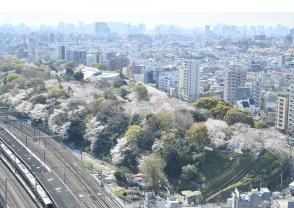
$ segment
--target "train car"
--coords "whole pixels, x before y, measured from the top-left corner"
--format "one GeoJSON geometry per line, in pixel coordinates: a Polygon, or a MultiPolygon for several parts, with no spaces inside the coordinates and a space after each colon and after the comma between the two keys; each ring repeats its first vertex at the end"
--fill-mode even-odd
{"type": "Polygon", "coordinates": [[[33,190],[35,194],[44,207],[49,208],[53,208],[54,204],[47,194],[43,187],[41,186],[37,180],[37,179],[31,172],[24,164],[23,162],[19,160],[17,156],[4,144],[0,142],[1,146],[0,149],[3,154],[9,160],[11,164],[14,164],[15,168],[22,176],[33,190]]]}

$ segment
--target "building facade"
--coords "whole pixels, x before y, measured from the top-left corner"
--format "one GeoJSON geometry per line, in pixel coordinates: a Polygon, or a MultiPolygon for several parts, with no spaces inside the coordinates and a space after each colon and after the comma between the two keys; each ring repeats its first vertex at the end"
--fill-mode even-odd
{"type": "Polygon", "coordinates": [[[279,93],[278,96],[277,109],[277,113],[276,128],[282,131],[286,131],[288,127],[288,117],[289,99],[289,95],[284,93],[279,93]]]}
{"type": "Polygon", "coordinates": [[[199,96],[200,86],[200,61],[196,60],[186,60],[183,67],[180,71],[179,83],[180,91],[180,98],[184,100],[184,101],[191,102],[195,101],[199,96]]]}
{"type": "Polygon", "coordinates": [[[230,65],[229,69],[225,74],[224,93],[224,100],[232,104],[235,104],[237,99],[237,88],[246,86],[245,85],[246,77],[246,72],[242,69],[241,65],[237,65],[233,64],[235,65],[230,65]]]}

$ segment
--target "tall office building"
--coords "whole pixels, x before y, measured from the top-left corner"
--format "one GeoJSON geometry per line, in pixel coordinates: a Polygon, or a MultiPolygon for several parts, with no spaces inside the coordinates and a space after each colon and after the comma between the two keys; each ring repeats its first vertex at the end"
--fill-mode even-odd
{"type": "Polygon", "coordinates": [[[286,131],[288,127],[288,118],[289,100],[289,95],[284,93],[279,93],[278,96],[277,111],[276,128],[283,131],[286,131]]]}
{"type": "Polygon", "coordinates": [[[111,33],[111,32],[107,24],[103,22],[96,22],[95,25],[95,33],[96,37],[108,37],[111,33]]]}
{"type": "Polygon", "coordinates": [[[233,64],[235,65],[230,65],[229,70],[225,72],[224,95],[224,100],[232,104],[235,104],[237,99],[237,88],[242,87],[244,87],[246,79],[246,72],[242,69],[240,65],[239,65],[233,64]]]}
{"type": "Polygon", "coordinates": [[[180,97],[184,100],[188,102],[192,102],[196,100],[199,96],[200,86],[200,61],[196,60],[187,60],[184,62],[184,66],[180,71],[179,83],[180,91],[180,97]]]}
{"type": "Polygon", "coordinates": [[[60,46],[58,48],[58,58],[62,60],[65,60],[66,58],[66,50],[64,49],[66,49],[64,45],[60,46]]]}

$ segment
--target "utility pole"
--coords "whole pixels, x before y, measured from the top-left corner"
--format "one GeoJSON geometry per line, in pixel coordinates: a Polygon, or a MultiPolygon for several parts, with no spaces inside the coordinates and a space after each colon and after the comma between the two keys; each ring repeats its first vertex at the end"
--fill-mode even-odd
{"type": "Polygon", "coordinates": [[[5,206],[7,209],[8,205],[7,203],[8,199],[8,188],[7,183],[8,181],[6,177],[5,182],[5,206]]]}
{"type": "Polygon", "coordinates": [[[83,160],[82,156],[83,152],[82,145],[81,147],[80,153],[81,155],[81,160],[80,158],[81,162],[81,166],[83,166],[83,160]]]}
{"type": "Polygon", "coordinates": [[[66,168],[64,166],[64,179],[63,180],[65,185],[66,181],[66,168]]]}
{"type": "Polygon", "coordinates": [[[283,171],[280,176],[281,178],[281,184],[280,182],[281,186],[281,190],[283,190],[283,171]]]}
{"type": "Polygon", "coordinates": [[[46,152],[44,148],[43,160],[44,164],[46,160],[46,152]]]}

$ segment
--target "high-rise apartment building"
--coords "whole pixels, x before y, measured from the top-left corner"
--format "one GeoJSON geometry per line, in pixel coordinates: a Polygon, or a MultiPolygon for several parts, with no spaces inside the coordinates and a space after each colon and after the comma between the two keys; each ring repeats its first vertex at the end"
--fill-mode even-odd
{"type": "Polygon", "coordinates": [[[242,69],[243,68],[239,65],[233,64],[235,65],[230,65],[229,69],[225,74],[224,93],[224,100],[232,104],[235,104],[237,99],[237,88],[242,87],[244,87],[246,79],[246,72],[242,69]]]}
{"type": "Polygon", "coordinates": [[[65,60],[66,58],[66,48],[63,44],[62,46],[59,46],[58,49],[58,58],[62,60],[65,60]]]}
{"type": "Polygon", "coordinates": [[[87,61],[87,54],[85,50],[66,50],[66,59],[67,61],[72,62],[76,64],[81,64],[86,65],[87,61]]]}
{"type": "Polygon", "coordinates": [[[288,127],[288,117],[289,99],[289,95],[285,93],[279,93],[278,96],[277,111],[276,128],[283,131],[286,131],[288,127]]]}
{"type": "Polygon", "coordinates": [[[199,96],[200,86],[200,61],[198,60],[186,60],[183,67],[180,71],[179,83],[180,91],[180,98],[188,102],[192,102],[196,100],[199,96]]]}
{"type": "Polygon", "coordinates": [[[289,101],[288,99],[289,104],[288,115],[288,132],[292,135],[294,135],[294,84],[291,84],[288,89],[289,97],[289,101]]]}

